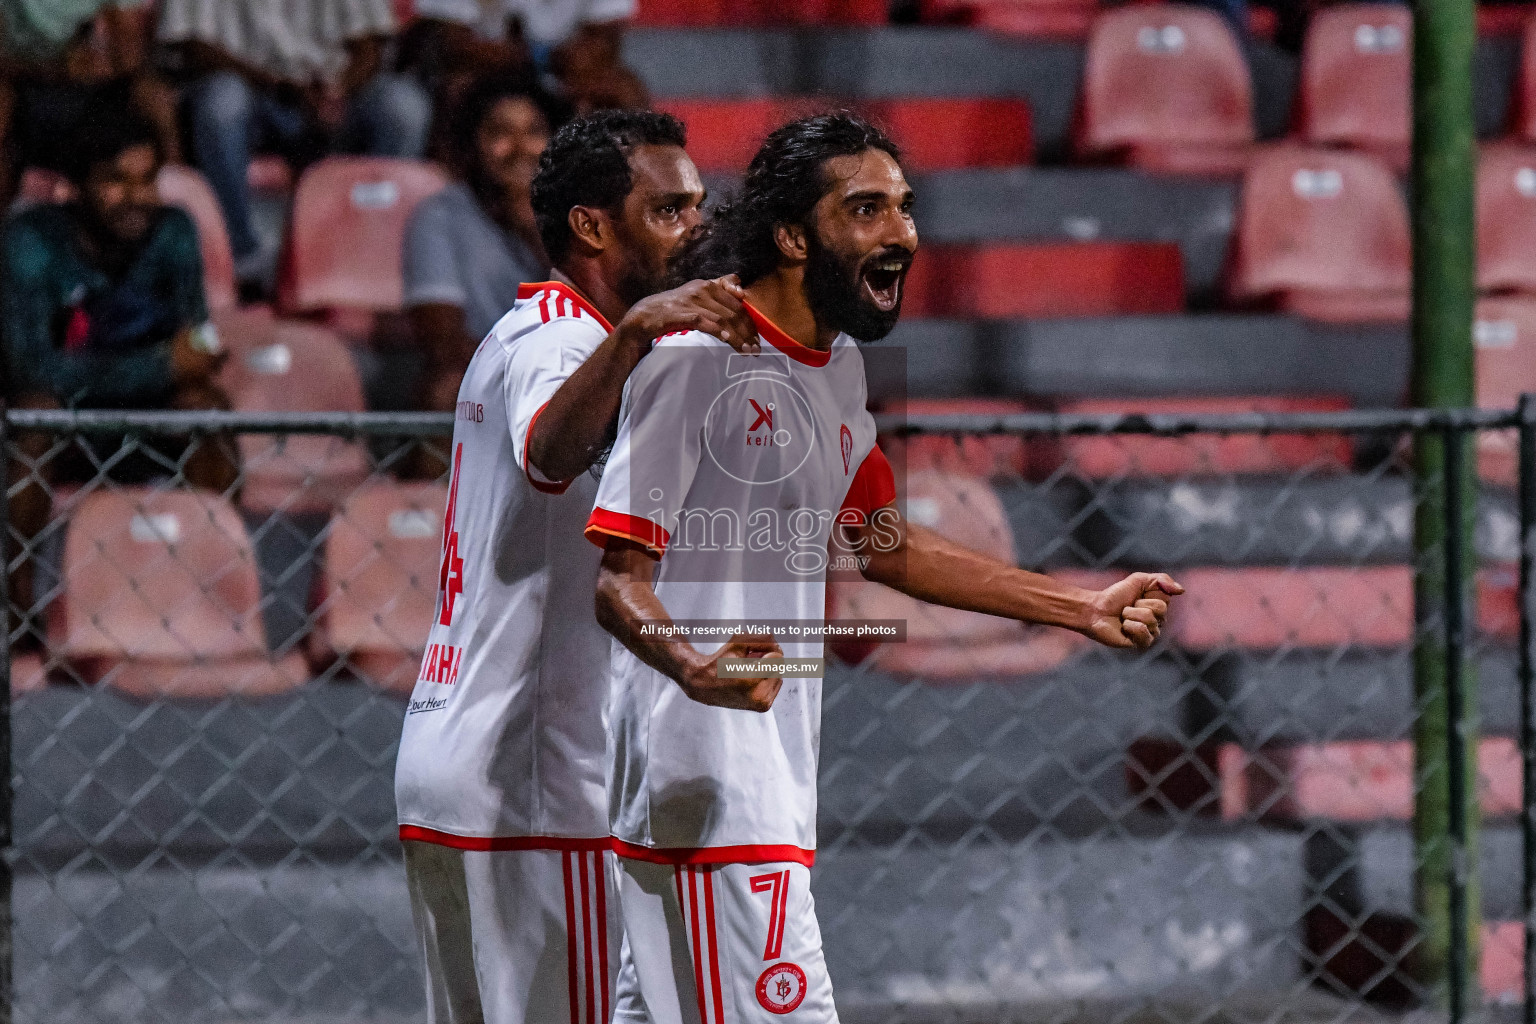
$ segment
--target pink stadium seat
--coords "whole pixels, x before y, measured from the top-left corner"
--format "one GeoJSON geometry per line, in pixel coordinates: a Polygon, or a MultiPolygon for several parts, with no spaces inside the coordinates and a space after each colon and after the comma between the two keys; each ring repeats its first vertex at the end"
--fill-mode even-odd
{"type": "Polygon", "coordinates": [[[1171,638],[1183,648],[1200,652],[1231,648],[1270,650],[1296,648],[1399,647],[1412,641],[1412,574],[1406,566],[1360,568],[1200,568],[1184,570],[1180,578],[1188,593],[1169,622],[1171,638]]]}
{"type": "MultiPolygon", "coordinates": [[[[1348,436],[1330,433],[1261,435],[1252,433],[1177,437],[1082,435],[1064,437],[1061,447],[1065,464],[1075,473],[1094,480],[1126,476],[1173,477],[1194,475],[1286,473],[1296,471],[1344,471],[1351,463],[1351,444],[1348,436]]],[[[1324,397],[1296,398],[1256,397],[1112,400],[1079,400],[1060,404],[1060,412],[1098,414],[1226,414],[1250,412],[1329,412],[1349,408],[1347,400],[1324,397]]]]}
{"type": "Polygon", "coordinates": [[[354,491],[337,511],[325,549],[321,630],[317,636],[317,654],[344,657],[356,671],[388,689],[406,694],[414,687],[435,608],[447,489],[439,484],[375,482],[354,491]]]}
{"type": "Polygon", "coordinates": [[[1184,305],[1184,279],[1181,252],[1176,244],[1157,242],[1082,242],[929,247],[919,254],[906,280],[902,307],[905,315],[972,318],[1037,318],[1182,312],[1184,305]]]}
{"type": "Polygon", "coordinates": [[[1524,925],[1518,921],[1485,922],[1481,926],[1480,986],[1485,997],[1490,1003],[1514,1005],[1524,996],[1524,925]]]}
{"type": "Polygon", "coordinates": [[[405,223],[418,202],[440,190],[447,182],[442,172],[432,165],[416,161],[370,157],[331,157],[311,166],[300,179],[295,193],[289,239],[278,298],[280,308],[291,313],[317,312],[337,307],[383,312],[399,310],[402,302],[401,256],[405,223]]]}
{"type": "Polygon", "coordinates": [[[19,694],[38,691],[46,688],[48,684],[48,673],[42,657],[35,653],[27,653],[13,652],[10,669],[11,675],[10,689],[13,696],[19,694]]]}
{"type": "Polygon", "coordinates": [[[235,274],[232,251],[221,208],[208,183],[197,170],[181,165],[165,165],[160,171],[157,183],[162,202],[184,209],[193,219],[197,227],[203,263],[206,299],[211,311],[233,307],[237,301],[235,274]]]}
{"type": "Polygon", "coordinates": [[[1309,144],[1352,148],[1374,152],[1398,172],[1407,168],[1410,142],[1410,95],[1412,36],[1412,15],[1408,6],[1390,3],[1339,4],[1316,11],[1309,25],[1303,50],[1298,98],[1300,138],[1309,144]]]}
{"type": "Polygon", "coordinates": [[[1244,178],[1228,285],[1231,297],[1239,304],[1262,304],[1314,319],[1337,322],[1402,321],[1409,315],[1410,239],[1406,204],[1391,173],[1375,159],[1363,154],[1279,146],[1256,153],[1244,178]]]}
{"type": "Polygon", "coordinates": [[[724,0],[639,0],[634,17],[634,24],[646,27],[712,27],[726,24],[724,0]]]}
{"type": "Polygon", "coordinates": [[[1477,285],[1482,291],[1536,293],[1536,199],[1536,148],[1493,144],[1480,149],[1477,183],[1477,285]]]}
{"type": "MultiPolygon", "coordinates": [[[[1023,477],[1029,474],[1030,450],[1023,436],[1003,434],[955,436],[937,434],[882,438],[880,444],[895,470],[911,473],[933,470],[981,479],[996,475],[1023,477]]],[[[1007,415],[1029,411],[1029,405],[1021,400],[1002,398],[973,398],[969,399],[911,399],[904,404],[904,415],[1007,415]]]]}
{"type": "Polygon", "coordinates": [[[1236,175],[1244,170],[1253,144],[1252,91],[1247,63],[1227,22],[1210,10],[1178,4],[1137,4],[1105,12],[1096,19],[1087,46],[1081,104],[1075,142],[1079,156],[1090,159],[1112,159],[1154,171],[1189,174],[1236,175]]]}
{"type": "Polygon", "coordinates": [[[294,653],[274,661],[267,651],[254,553],[242,519],[231,504],[214,493],[192,490],[160,491],[130,488],[96,491],[82,498],[68,528],[63,562],[64,598],[50,606],[50,637],[56,652],[87,682],[105,684],[139,698],[258,696],[286,691],[305,682],[308,669],[294,653]]]}
{"type": "MultiPolygon", "coordinates": [[[[220,319],[221,337],[228,339],[231,354],[222,379],[236,410],[251,412],[362,412],[365,407],[361,381],[347,346],[334,333],[310,323],[247,314],[220,319]]],[[[363,443],[332,436],[296,434],[283,437],[246,434],[237,438],[245,477],[240,504],[251,511],[328,512],[369,475],[369,463],[363,443]]]]}
{"type": "Polygon", "coordinates": [[[925,173],[971,167],[997,167],[1031,164],[1034,155],[1030,107],[1022,98],[989,98],[907,98],[867,102],[859,106],[876,121],[884,126],[902,150],[904,164],[909,173],[925,173]]]}
{"type": "MultiPolygon", "coordinates": [[[[1482,298],[1477,304],[1474,332],[1477,407],[1487,409],[1511,409],[1517,404],[1522,393],[1536,391],[1536,297],[1518,296],[1482,298]]],[[[1481,431],[1477,437],[1480,476],[1491,482],[1511,486],[1516,484],[1518,456],[1514,431],[1481,431]]]]}
{"type": "Polygon", "coordinates": [[[701,171],[738,173],[745,170],[768,133],[781,124],[808,110],[804,103],[778,98],[757,98],[733,100],[710,100],[670,99],[657,101],[656,109],[675,115],[686,123],[688,134],[688,152],[701,171]]]}
{"type": "MultiPolygon", "coordinates": [[[[968,680],[991,675],[1016,676],[1045,671],[1062,663],[1089,644],[1085,638],[1064,630],[1022,626],[1012,620],[925,604],[885,586],[865,581],[855,571],[829,574],[828,605],[830,619],[906,621],[906,641],[878,645],[867,661],[872,667],[896,674],[917,676],[932,682],[968,680]]],[[[905,483],[906,513],[910,521],[939,532],[957,544],[1012,564],[1015,558],[1012,533],[999,498],[983,480],[931,469],[908,472],[905,483]]],[[[840,644],[837,650],[846,658],[856,645],[840,644]]]]}
{"type": "Polygon", "coordinates": [[[256,154],[252,159],[247,169],[247,185],[253,192],[286,193],[292,190],[294,182],[292,169],[282,157],[271,154],[256,154]]]}
{"type": "Polygon", "coordinates": [[[634,21],[639,25],[694,28],[710,26],[843,25],[881,25],[888,21],[888,4],[882,0],[736,0],[640,0],[634,21]]]}
{"type": "MultiPolygon", "coordinates": [[[[1257,815],[1270,820],[1324,819],[1357,822],[1411,819],[1415,789],[1413,745],[1407,741],[1337,741],[1290,746],[1274,745],[1250,753],[1233,744],[1224,744],[1218,755],[1222,813],[1228,821],[1257,815]]],[[[1484,815],[1515,815],[1520,811],[1521,763],[1517,744],[1507,737],[1484,738],[1479,745],[1477,790],[1484,815]]]]}

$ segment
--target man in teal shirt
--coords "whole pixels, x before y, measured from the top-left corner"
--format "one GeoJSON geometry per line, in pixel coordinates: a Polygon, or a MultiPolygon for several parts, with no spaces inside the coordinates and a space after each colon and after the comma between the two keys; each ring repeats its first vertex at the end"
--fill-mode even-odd
{"type": "MultiPolygon", "coordinates": [[[[69,141],[69,175],[80,197],[74,204],[35,206],[11,219],[0,241],[0,345],[4,353],[5,393],[14,408],[221,408],[228,404],[213,379],[223,357],[208,326],[196,227],[182,210],[160,206],[155,182],[161,162],[152,127],[126,110],[109,110],[69,141]]],[[[76,447],[63,457],[44,459],[53,438],[23,433],[15,439],[21,459],[11,479],[34,479],[11,502],[12,525],[24,536],[32,539],[48,521],[48,485],[67,476],[94,475],[76,447]]],[[[189,483],[222,491],[234,485],[235,465],[224,443],[204,442],[186,458],[185,475],[189,483]]],[[[25,609],[32,596],[29,570],[12,579],[18,604],[25,609]]]]}

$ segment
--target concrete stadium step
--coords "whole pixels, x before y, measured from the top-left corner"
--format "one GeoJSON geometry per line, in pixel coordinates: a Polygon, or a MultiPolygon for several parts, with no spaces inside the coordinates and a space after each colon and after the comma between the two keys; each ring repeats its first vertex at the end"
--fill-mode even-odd
{"type": "MultiPolygon", "coordinates": [[[[887,339],[866,349],[871,354],[889,346],[905,349],[907,396],[940,398],[982,395],[1030,396],[1045,399],[1091,397],[1118,398],[1183,396],[1325,395],[1346,396],[1355,407],[1397,407],[1407,394],[1409,347],[1405,328],[1326,326],[1282,316],[1203,314],[988,322],[904,319],[887,339]]],[[[898,390],[878,373],[871,373],[871,396],[890,399],[898,390]]]]}
{"type": "Polygon", "coordinates": [[[1000,1007],[1169,993],[1238,995],[1254,988],[1286,989],[1301,977],[1296,924],[1304,911],[1303,839],[1293,832],[1247,829],[1154,837],[1100,836],[1079,842],[1046,841],[942,847],[912,842],[896,847],[823,847],[812,879],[828,962],[841,1006],[1000,1007]]]}
{"type": "MultiPolygon", "coordinates": [[[[1076,535],[1090,556],[1107,564],[1140,567],[1154,563],[1162,567],[1279,565],[1284,566],[1402,564],[1410,561],[1414,505],[1410,480],[1396,473],[1300,477],[1105,481],[1094,485],[1091,512],[1076,535]]],[[[1484,488],[1477,506],[1476,541],[1479,558],[1496,563],[1518,560],[1518,513],[1512,492],[1484,488]]]]}
{"type": "Polygon", "coordinates": [[[359,685],[313,683],[298,691],[265,700],[135,702],[105,689],[55,687],[16,699],[12,715],[15,774],[14,839],[21,868],[59,866],[89,851],[92,862],[132,867],[164,848],[187,862],[220,858],[235,849],[244,861],[273,863],[295,854],[332,859],[397,849],[392,774],[404,703],[359,685]]]}
{"type": "MultiPolygon", "coordinates": [[[[1406,827],[1369,827],[1354,837],[1355,870],[1360,910],[1367,912],[1386,912],[1405,915],[1413,914],[1414,847],[1411,829],[1406,827]]],[[[1479,860],[1483,915],[1487,920],[1518,920],[1521,916],[1521,839],[1519,827],[1512,824],[1484,825],[1480,835],[1479,860]]]]}
{"type": "Polygon", "coordinates": [[[1058,669],[1020,678],[946,685],[911,682],[835,664],[829,667],[823,697],[819,830],[824,844],[833,844],[843,835],[887,842],[908,834],[955,835],[980,827],[995,835],[1018,836],[1040,829],[1055,835],[1081,835],[1137,817],[1143,802],[1128,787],[1127,750],[1133,739],[1148,734],[1183,735],[1185,694],[1192,684],[1173,660],[1090,651],[1058,669]]]}

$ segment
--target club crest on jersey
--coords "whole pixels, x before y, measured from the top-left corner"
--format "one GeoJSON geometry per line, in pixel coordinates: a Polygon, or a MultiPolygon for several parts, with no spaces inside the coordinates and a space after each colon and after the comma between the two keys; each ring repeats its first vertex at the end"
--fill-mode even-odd
{"type": "Polygon", "coordinates": [[[797,1009],[806,995],[807,983],[805,973],[796,965],[789,962],[779,962],[764,970],[756,984],[757,999],[763,1008],[774,1014],[787,1014],[797,1009]]]}
{"type": "Polygon", "coordinates": [[[840,444],[842,459],[846,476],[849,471],[853,444],[851,432],[847,424],[842,424],[840,431],[840,444]]]}

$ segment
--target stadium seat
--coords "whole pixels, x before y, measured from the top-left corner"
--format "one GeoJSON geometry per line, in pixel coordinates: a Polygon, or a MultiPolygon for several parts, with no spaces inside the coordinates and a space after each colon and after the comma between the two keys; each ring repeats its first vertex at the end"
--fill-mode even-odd
{"type": "Polygon", "coordinates": [[[260,606],[260,591],[252,544],[237,510],[221,496],[197,490],[158,491],[145,488],[95,491],[83,498],[68,527],[63,560],[64,598],[50,606],[50,640],[58,655],[87,682],[108,685],[137,698],[262,696],[290,690],[307,679],[307,668],[296,654],[273,660],[268,652],[260,606]]]}
{"type": "Polygon", "coordinates": [[[927,173],[974,167],[1005,167],[1032,163],[1033,143],[1030,107],[1024,99],[1001,97],[967,98],[911,98],[870,101],[858,105],[868,116],[884,126],[901,149],[904,166],[909,173],[927,173]]]}
{"type": "Polygon", "coordinates": [[[919,254],[904,284],[903,311],[906,316],[1000,319],[1122,315],[1183,312],[1184,281],[1181,251],[1176,244],[1156,242],[1078,242],[929,247],[919,254]]]}
{"type": "Polygon", "coordinates": [[[932,23],[962,23],[978,29],[1017,37],[1069,40],[1080,40],[1086,37],[1099,8],[1097,0],[924,0],[920,5],[921,20],[932,23]]]}
{"type": "MultiPolygon", "coordinates": [[[[866,663],[872,668],[934,682],[970,680],[990,676],[1012,677],[1046,671],[1063,663],[1089,643],[1078,634],[1041,627],[1025,627],[1008,619],[925,604],[890,588],[863,580],[855,571],[829,573],[828,618],[848,620],[897,620],[906,622],[906,641],[878,645],[866,663]]],[[[924,468],[906,474],[904,511],[911,522],[938,532],[959,545],[1014,564],[1013,534],[999,499],[983,479],[924,468]]],[[[833,649],[848,660],[856,660],[872,646],[838,642],[833,649]]]]}
{"type": "Polygon", "coordinates": [[[279,307],[287,313],[313,313],[337,307],[378,312],[398,311],[402,301],[401,256],[405,223],[418,202],[440,190],[447,182],[442,172],[429,163],[374,157],[331,157],[312,165],[301,177],[294,196],[291,224],[278,295],[279,307]]]}
{"type": "MultiPolygon", "coordinates": [[[[881,437],[880,444],[897,474],[934,470],[982,479],[994,476],[1026,477],[1029,470],[1029,452],[1025,437],[1013,434],[968,435],[934,434],[905,437],[881,437]]],[[[967,399],[912,399],[905,402],[903,412],[907,415],[987,415],[1000,416],[1029,411],[1029,405],[1021,400],[1002,398],[971,398],[967,399]]]]}
{"type": "Polygon", "coordinates": [[[1477,231],[1477,285],[1481,291],[1536,293],[1536,199],[1536,148],[1504,145],[1493,145],[1480,148],[1476,201],[1477,231]]]}
{"type": "Polygon", "coordinates": [[[1511,134],[1521,142],[1536,143],[1536,18],[1527,18],[1521,36],[1521,52],[1514,82],[1510,108],[1511,134]]]}
{"type": "MultiPolygon", "coordinates": [[[[1482,298],[1477,304],[1474,331],[1477,407],[1485,409],[1510,409],[1516,406],[1522,393],[1536,391],[1536,297],[1518,296],[1482,298]]],[[[1484,480],[1512,487],[1516,483],[1518,458],[1516,437],[1514,431],[1482,431],[1477,434],[1479,473],[1484,480]]]]}
{"type": "Polygon", "coordinates": [[[12,695],[38,691],[46,688],[48,684],[48,671],[42,657],[35,653],[12,652],[10,668],[10,691],[12,695]]]}
{"type": "Polygon", "coordinates": [[[1237,175],[1246,167],[1253,141],[1252,88],[1247,63],[1228,24],[1211,10],[1178,4],[1137,4],[1106,12],[1096,19],[1087,46],[1075,148],[1081,159],[1111,159],[1156,172],[1201,175],[1237,175]]]}
{"type": "Polygon", "coordinates": [[[1311,18],[1303,50],[1298,97],[1299,137],[1308,144],[1365,150],[1375,153],[1397,172],[1406,169],[1409,157],[1412,14],[1405,4],[1340,4],[1320,9],[1311,18]]]}
{"type": "Polygon", "coordinates": [[[1363,154],[1280,146],[1257,153],[1244,177],[1228,284],[1229,295],[1240,305],[1274,306],[1283,311],[1326,322],[1394,322],[1406,319],[1409,311],[1410,235],[1406,204],[1389,170],[1375,159],[1363,154]]]}
{"type": "Polygon", "coordinates": [[[33,166],[24,168],[17,186],[17,200],[32,203],[58,203],[67,202],[74,197],[74,189],[67,179],[56,172],[33,166]]]}
{"type": "Polygon", "coordinates": [[[206,299],[210,310],[228,309],[237,303],[236,284],[232,251],[221,208],[205,178],[197,170],[181,165],[166,165],[160,170],[157,182],[162,202],[184,209],[193,219],[197,227],[203,264],[206,299]]]}
{"type": "MultiPolygon", "coordinates": [[[[366,405],[357,369],[345,343],[329,330],[304,322],[250,314],[220,319],[221,337],[228,337],[231,354],[222,378],[235,410],[249,412],[362,412],[366,405]]],[[[299,434],[283,436],[243,434],[238,439],[244,478],[241,506],[260,513],[278,510],[291,514],[329,511],[368,476],[370,465],[362,442],[327,435],[299,434]]]]}
{"type": "MultiPolygon", "coordinates": [[[[1414,756],[1411,741],[1358,741],[1270,746],[1251,753],[1233,744],[1224,744],[1217,758],[1222,790],[1222,815],[1228,820],[1240,820],[1257,815],[1269,820],[1323,819],[1356,822],[1412,818],[1414,799],[1414,756]]],[[[1520,811],[1521,763],[1517,743],[1506,737],[1485,737],[1479,745],[1477,790],[1485,816],[1513,815],[1520,811]]]]}
{"type": "Polygon", "coordinates": [[[689,28],[737,26],[747,27],[839,25],[881,25],[888,22],[888,4],[882,0],[727,0],[641,0],[635,15],[635,23],[644,26],[689,28]]]}
{"type": "Polygon", "coordinates": [[[256,154],[247,167],[247,185],[254,192],[279,193],[289,193],[294,185],[293,172],[288,163],[282,157],[271,154],[256,154]]]}
{"type": "Polygon", "coordinates": [[[1169,632],[1175,643],[1189,651],[1205,652],[1235,648],[1270,651],[1292,648],[1392,648],[1410,643],[1413,633],[1412,575],[1407,566],[1351,568],[1329,567],[1304,568],[1186,569],[1179,578],[1188,591],[1176,614],[1169,618],[1169,632]]]}
{"type": "Polygon", "coordinates": [[[1475,12],[1477,36],[1485,38],[1508,37],[1520,37],[1525,30],[1530,20],[1531,9],[1527,4],[1521,3],[1478,4],[1475,12]]]}
{"type": "MultiPolygon", "coordinates": [[[[1184,437],[1156,437],[1144,435],[1075,435],[1064,438],[1061,445],[1065,467],[1075,474],[1088,478],[1212,476],[1219,474],[1273,474],[1305,471],[1309,473],[1346,471],[1351,464],[1351,444],[1348,436],[1331,433],[1287,434],[1238,433],[1226,435],[1197,434],[1184,437]]],[[[1345,399],[1321,397],[1299,398],[1254,397],[1250,398],[1193,398],[1175,399],[1079,400],[1060,403],[1060,412],[1096,415],[1111,414],[1202,414],[1330,412],[1349,408],[1345,399]]]]}
{"type": "Polygon", "coordinates": [[[656,108],[684,120],[688,134],[688,153],[702,172],[737,173],[743,172],[769,132],[781,124],[815,108],[802,101],[779,98],[757,98],[736,100],[662,99],[657,101],[656,108]]]}
{"type": "Polygon", "coordinates": [[[355,490],[338,510],[326,543],[320,628],[315,638],[317,657],[343,657],[355,671],[385,688],[408,694],[415,684],[435,606],[447,491],[441,484],[376,482],[355,490]]]}

